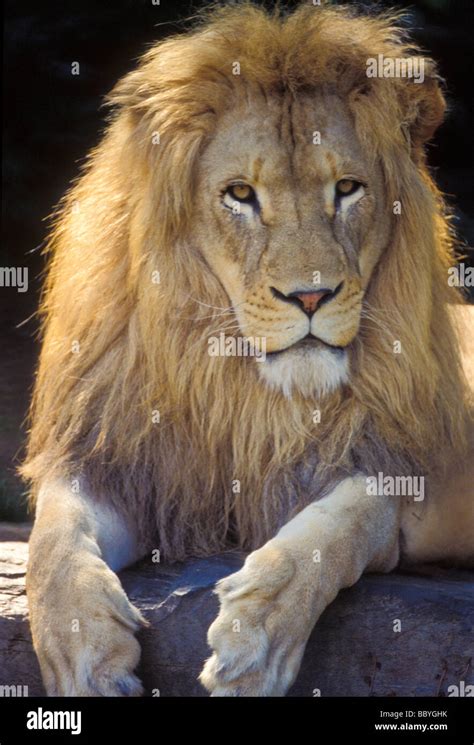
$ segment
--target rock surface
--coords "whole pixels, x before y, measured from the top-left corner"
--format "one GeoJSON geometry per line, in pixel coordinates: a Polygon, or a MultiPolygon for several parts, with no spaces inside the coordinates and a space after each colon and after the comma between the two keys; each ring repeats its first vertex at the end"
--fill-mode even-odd
{"type": "MultiPolygon", "coordinates": [[[[417,574],[367,575],[354,587],[342,592],[321,618],[310,638],[300,673],[289,695],[295,696],[357,696],[445,696],[449,685],[474,684],[474,573],[430,569],[417,574]]],[[[151,623],[151,627],[140,633],[143,651],[139,672],[150,695],[173,696],[206,696],[196,678],[209,651],[206,642],[207,629],[216,615],[218,604],[212,589],[216,580],[238,569],[244,561],[244,555],[228,553],[178,565],[164,566],[148,561],[121,573],[121,580],[130,597],[151,623]]],[[[13,540],[4,540],[12,535],[0,529],[0,598],[0,685],[28,686],[29,696],[44,695],[38,664],[34,655],[28,623],[24,580],[27,552],[26,533],[20,530],[13,540]]]]}

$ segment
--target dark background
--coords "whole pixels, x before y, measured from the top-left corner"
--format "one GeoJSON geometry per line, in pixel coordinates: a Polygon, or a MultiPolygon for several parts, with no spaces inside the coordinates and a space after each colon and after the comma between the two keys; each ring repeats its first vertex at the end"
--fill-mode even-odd
{"type": "MultiPolygon", "coordinates": [[[[37,350],[35,339],[36,321],[29,318],[37,305],[43,262],[41,251],[47,229],[45,219],[78,171],[78,165],[91,147],[99,141],[106,115],[100,104],[117,79],[133,67],[135,59],[153,42],[186,26],[185,20],[206,3],[181,0],[161,0],[159,6],[148,0],[6,0],[4,32],[3,186],[1,266],[29,266],[29,292],[19,294],[15,288],[0,288],[0,519],[16,520],[25,518],[23,488],[13,472],[21,454],[24,431],[22,425],[27,408],[37,350]],[[71,75],[71,62],[80,62],[80,76],[71,75]]],[[[446,80],[451,113],[430,148],[430,161],[438,180],[456,214],[455,222],[460,239],[459,250],[472,263],[474,240],[473,160],[474,104],[472,77],[474,70],[473,42],[474,0],[418,0],[410,4],[393,1],[358,3],[369,9],[388,7],[407,8],[406,23],[413,31],[413,37],[438,61],[441,74],[446,80]]]]}

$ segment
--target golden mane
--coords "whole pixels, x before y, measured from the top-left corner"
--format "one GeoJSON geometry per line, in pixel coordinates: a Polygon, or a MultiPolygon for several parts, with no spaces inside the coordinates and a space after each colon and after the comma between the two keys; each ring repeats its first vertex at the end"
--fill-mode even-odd
{"type": "Polygon", "coordinates": [[[289,516],[340,477],[357,469],[391,473],[426,472],[450,450],[464,446],[463,400],[466,395],[457,340],[447,306],[462,299],[447,283],[447,267],[454,263],[450,231],[443,203],[425,165],[423,146],[443,117],[444,107],[432,61],[425,59],[425,83],[421,86],[401,78],[366,79],[367,58],[412,56],[418,52],[406,43],[394,17],[360,15],[347,8],[304,6],[287,16],[244,4],[214,11],[192,31],[158,43],[116,87],[109,98],[114,111],[103,141],[90,155],[83,174],[60,204],[49,244],[49,271],[41,307],[44,337],[32,406],[28,456],[21,473],[36,487],[45,479],[83,475],[94,498],[107,499],[139,520],[144,540],[159,546],[169,559],[221,550],[229,540],[247,549],[261,545],[289,516]],[[219,325],[219,309],[230,304],[217,278],[213,276],[192,240],[193,181],[198,157],[211,137],[221,112],[229,108],[238,88],[246,85],[263,87],[269,96],[330,85],[348,99],[359,137],[382,163],[389,200],[399,200],[403,207],[393,238],[369,286],[361,331],[355,342],[351,381],[322,402],[295,395],[291,400],[261,384],[252,359],[209,357],[207,339],[219,325]],[[400,340],[403,354],[392,354],[394,340],[400,340]],[[313,410],[321,409],[321,423],[313,424],[313,410]],[[233,62],[240,61],[241,75],[232,75],[233,62]]]}

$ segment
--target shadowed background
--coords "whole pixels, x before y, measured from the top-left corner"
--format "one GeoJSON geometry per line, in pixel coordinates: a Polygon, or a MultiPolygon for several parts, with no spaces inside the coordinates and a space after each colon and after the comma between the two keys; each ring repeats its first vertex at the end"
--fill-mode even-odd
{"type": "MultiPolygon", "coordinates": [[[[136,59],[153,42],[185,27],[183,21],[207,3],[182,0],[113,0],[44,0],[40,3],[29,0],[5,0],[4,53],[3,230],[0,266],[29,267],[29,291],[21,294],[14,288],[0,287],[0,520],[23,520],[26,515],[24,488],[15,475],[15,467],[21,457],[25,431],[22,425],[27,409],[38,348],[35,339],[37,324],[32,316],[38,301],[43,265],[41,250],[48,229],[45,219],[77,174],[88,149],[99,142],[106,115],[100,104],[117,79],[133,67],[136,59]],[[71,63],[80,62],[80,75],[71,75],[71,63]]],[[[441,75],[447,80],[449,115],[430,148],[430,162],[454,212],[459,238],[459,254],[467,256],[466,263],[473,264],[474,228],[473,172],[474,102],[472,79],[474,64],[472,38],[474,3],[470,0],[418,0],[409,5],[405,20],[417,42],[438,61],[441,75]]],[[[405,3],[390,1],[357,3],[363,8],[407,7],[405,3]]]]}

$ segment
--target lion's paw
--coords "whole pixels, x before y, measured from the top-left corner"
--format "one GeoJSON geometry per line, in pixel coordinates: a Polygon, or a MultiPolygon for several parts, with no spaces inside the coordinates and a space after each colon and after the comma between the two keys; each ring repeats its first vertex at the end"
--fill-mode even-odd
{"type": "Polygon", "coordinates": [[[47,693],[51,696],[140,696],[143,692],[142,684],[134,672],[140,658],[140,646],[134,635],[137,630],[146,623],[140,612],[130,603],[117,577],[102,561],[89,559],[80,564],[68,583],[51,581],[44,598],[38,604],[33,603],[32,624],[35,647],[38,656],[47,693]]]}
{"type": "Polygon", "coordinates": [[[311,626],[298,589],[298,574],[294,559],[280,548],[269,544],[251,554],[241,570],[219,582],[216,589],[221,605],[218,617],[209,630],[208,639],[214,654],[207,660],[199,680],[213,696],[283,696],[291,685],[297,675],[311,626]]]}

